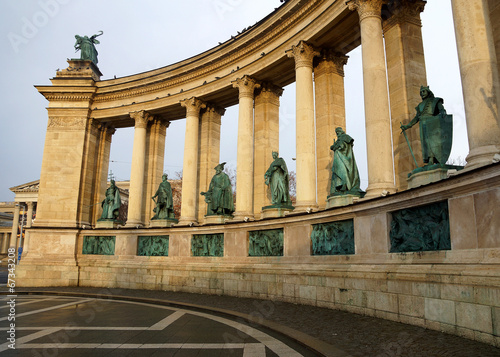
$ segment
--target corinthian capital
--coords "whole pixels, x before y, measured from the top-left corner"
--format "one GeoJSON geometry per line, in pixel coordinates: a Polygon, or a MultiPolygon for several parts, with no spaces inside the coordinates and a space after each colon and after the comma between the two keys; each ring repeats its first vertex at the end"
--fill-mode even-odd
{"type": "Polygon", "coordinates": [[[345,3],[351,11],[357,11],[359,16],[360,20],[361,21],[368,17],[376,17],[381,18],[381,13],[382,5],[387,3],[387,0],[349,0],[345,3]]]}
{"type": "Polygon", "coordinates": [[[304,67],[308,67],[313,68],[313,58],[320,55],[320,51],[319,51],[309,44],[304,41],[300,41],[298,45],[294,45],[291,49],[286,51],[287,56],[295,59],[295,68],[304,67]]]}
{"type": "Polygon", "coordinates": [[[130,112],[130,116],[135,122],[135,128],[146,128],[149,121],[153,119],[153,115],[143,110],[140,111],[130,112]]]}
{"type": "Polygon", "coordinates": [[[206,103],[199,99],[195,97],[190,97],[192,98],[181,100],[180,105],[186,108],[187,116],[194,116],[198,117],[201,109],[206,107],[206,103]]]}
{"type": "Polygon", "coordinates": [[[254,90],[261,87],[261,85],[258,81],[253,78],[249,76],[246,75],[241,78],[239,78],[232,82],[234,88],[238,88],[239,92],[239,98],[245,97],[249,97],[253,98],[254,96],[254,90]]]}

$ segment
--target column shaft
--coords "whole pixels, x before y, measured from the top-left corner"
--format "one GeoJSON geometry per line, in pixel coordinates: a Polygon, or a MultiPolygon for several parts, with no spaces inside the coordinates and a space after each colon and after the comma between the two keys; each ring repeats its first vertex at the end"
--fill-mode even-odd
{"type": "Polygon", "coordinates": [[[91,223],[93,227],[102,214],[101,203],[105,196],[107,185],[109,165],[112,136],[115,131],[115,129],[106,125],[101,125],[100,130],[99,142],[97,155],[96,166],[94,190],[92,205],[93,211],[91,223]]]}
{"type": "Polygon", "coordinates": [[[255,132],[254,145],[254,214],[256,219],[260,218],[262,207],[271,205],[270,193],[264,179],[264,175],[273,159],[272,154],[273,151],[279,152],[279,108],[280,104],[279,99],[283,91],[283,89],[270,83],[263,83],[260,91],[255,98],[255,119],[254,130],[255,132]]]}
{"type": "Polygon", "coordinates": [[[162,180],[164,161],[165,146],[166,130],[169,125],[168,121],[161,120],[160,118],[155,118],[150,126],[148,125],[146,143],[146,155],[144,175],[144,188],[143,205],[144,209],[142,218],[145,225],[149,225],[151,219],[154,215],[153,208],[154,210],[155,205],[152,198],[162,180]]]}
{"type": "MultiPolygon", "coordinates": [[[[198,168],[198,192],[208,191],[211,179],[214,174],[214,167],[220,163],[220,144],[221,122],[221,117],[226,110],[212,105],[208,106],[203,113],[199,125],[199,146],[198,153],[199,157],[198,168]]],[[[205,216],[207,212],[207,204],[204,199],[199,199],[197,215],[198,222],[203,222],[205,216]]]]}
{"type": "Polygon", "coordinates": [[[135,124],[133,148],[130,182],[129,201],[127,224],[126,225],[131,227],[143,225],[142,216],[143,191],[144,177],[146,146],[147,122],[152,119],[151,115],[144,111],[130,113],[131,117],[135,120],[135,124]]]}
{"type": "Polygon", "coordinates": [[[180,225],[197,223],[197,204],[199,200],[197,186],[198,155],[199,135],[199,125],[200,109],[206,107],[205,103],[195,97],[182,101],[181,105],[185,107],[187,112],[186,119],[186,127],[185,142],[183,164],[182,191],[181,216],[179,221],[180,225]]]}
{"type": "Polygon", "coordinates": [[[254,122],[253,118],[254,96],[254,90],[260,87],[260,84],[255,80],[247,76],[245,76],[233,82],[233,86],[239,89],[239,106],[238,129],[237,158],[236,204],[236,211],[234,215],[236,219],[254,219],[253,210],[254,149],[254,122]]]}
{"type": "Polygon", "coordinates": [[[369,182],[366,197],[384,195],[395,191],[391,135],[388,91],[387,90],[387,80],[381,20],[381,8],[384,0],[349,0],[348,5],[351,10],[357,10],[360,17],[364,94],[368,174],[369,182]]]}
{"type": "Polygon", "coordinates": [[[333,151],[329,149],[335,138],[335,127],[341,127],[346,131],[344,84],[344,73],[343,68],[347,61],[347,56],[329,51],[324,50],[321,58],[314,69],[315,93],[316,119],[316,155],[317,177],[317,188],[318,204],[320,208],[326,208],[326,199],[330,192],[331,168],[333,160],[333,151]]]}
{"type": "MultiPolygon", "coordinates": [[[[14,212],[12,230],[9,247],[17,247],[17,236],[19,227],[19,225],[20,205],[16,204],[14,212]]],[[[17,248],[16,249],[16,255],[17,253],[17,248]]]]}
{"type": "Polygon", "coordinates": [[[288,56],[295,58],[296,82],[296,178],[297,183],[296,194],[296,211],[308,210],[317,208],[316,189],[315,131],[314,112],[314,101],[313,80],[312,76],[313,70],[313,58],[321,54],[311,46],[302,41],[296,46],[292,46],[291,50],[287,51],[288,56]]]}
{"type": "MultiPolygon", "coordinates": [[[[389,89],[395,174],[396,186],[399,191],[407,188],[407,176],[416,166],[410,152],[409,146],[401,132],[400,125],[405,124],[415,116],[415,107],[421,100],[419,93],[421,85],[427,84],[420,15],[424,8],[426,2],[405,0],[390,7],[391,15],[384,23],[384,35],[387,60],[387,70],[389,89]]],[[[418,163],[422,166],[422,155],[420,138],[418,128],[406,131],[412,149],[418,163]]]]}
{"type": "Polygon", "coordinates": [[[452,6],[457,44],[458,55],[461,75],[470,152],[467,158],[467,170],[492,163],[493,155],[500,153],[500,123],[498,107],[500,100],[499,76],[491,23],[489,16],[487,0],[452,0],[452,6]]]}

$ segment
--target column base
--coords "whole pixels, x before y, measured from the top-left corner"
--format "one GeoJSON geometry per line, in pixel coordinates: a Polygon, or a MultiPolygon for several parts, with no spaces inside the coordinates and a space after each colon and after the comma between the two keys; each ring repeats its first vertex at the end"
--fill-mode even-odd
{"type": "Polygon", "coordinates": [[[159,219],[151,220],[150,223],[149,227],[154,228],[152,227],[161,228],[168,228],[180,222],[176,219],[168,218],[166,219],[159,219]]]}
{"type": "Polygon", "coordinates": [[[233,215],[234,218],[232,219],[235,221],[242,221],[246,222],[248,221],[252,221],[256,218],[254,218],[254,214],[250,212],[235,212],[233,215]]]}
{"type": "Polygon", "coordinates": [[[123,223],[112,220],[98,220],[96,223],[96,228],[101,228],[110,229],[118,228],[118,226],[122,226],[122,224],[123,223]]]}
{"type": "Polygon", "coordinates": [[[183,217],[181,216],[178,222],[177,226],[193,226],[198,225],[198,222],[196,218],[194,217],[183,217]]]}
{"type": "Polygon", "coordinates": [[[357,201],[361,198],[359,195],[346,194],[344,195],[330,196],[327,198],[327,202],[326,206],[327,210],[328,208],[344,206],[352,204],[357,201]]]}
{"type": "Polygon", "coordinates": [[[223,224],[227,222],[228,221],[233,220],[233,216],[225,215],[205,215],[204,223],[207,224],[223,224]]]}
{"type": "Polygon", "coordinates": [[[367,187],[365,198],[385,197],[386,196],[397,192],[397,190],[394,184],[384,183],[379,183],[377,184],[369,184],[368,189],[367,187]]]}
{"type": "Polygon", "coordinates": [[[319,209],[319,207],[316,201],[297,201],[295,205],[295,208],[294,213],[300,213],[305,212],[310,213],[319,209]]]}
{"type": "Polygon", "coordinates": [[[492,164],[498,162],[500,158],[498,155],[500,155],[500,147],[495,145],[488,145],[490,146],[485,146],[474,149],[471,150],[466,158],[467,163],[465,166],[464,171],[468,171],[476,168],[492,164]]]}
{"type": "Polygon", "coordinates": [[[286,216],[288,213],[292,212],[295,208],[296,207],[285,205],[272,205],[268,206],[262,207],[262,211],[261,218],[277,218],[286,216]]]}

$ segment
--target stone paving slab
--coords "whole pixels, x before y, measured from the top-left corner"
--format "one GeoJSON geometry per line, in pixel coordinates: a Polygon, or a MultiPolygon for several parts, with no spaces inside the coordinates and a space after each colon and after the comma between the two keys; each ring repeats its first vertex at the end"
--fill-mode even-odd
{"type": "MultiPolygon", "coordinates": [[[[237,322],[244,322],[247,317],[289,335],[306,344],[309,337],[311,346],[318,346],[320,351],[326,351],[324,354],[318,353],[312,355],[389,357],[403,356],[450,357],[500,357],[500,348],[456,336],[405,324],[329,309],[281,302],[223,296],[194,294],[179,292],[92,288],[61,288],[23,288],[22,291],[28,292],[43,291],[47,293],[57,291],[68,294],[96,294],[101,297],[124,296],[134,299],[156,299],[176,305],[197,308],[204,307],[221,312],[233,312],[237,322]],[[333,348],[328,352],[329,347],[333,348]]],[[[123,349],[121,355],[142,355],[132,349],[123,349]]],[[[144,349],[144,355],[163,355],[149,349],[144,349]]],[[[214,350],[209,355],[227,355],[227,351],[214,350]]],[[[70,356],[84,355],[77,347],[70,356]]],[[[194,351],[182,350],[182,354],[173,354],[177,357],[194,351]]],[[[266,355],[273,356],[273,352],[266,349],[266,355]]],[[[107,356],[118,355],[113,353],[103,354],[107,356]]]]}

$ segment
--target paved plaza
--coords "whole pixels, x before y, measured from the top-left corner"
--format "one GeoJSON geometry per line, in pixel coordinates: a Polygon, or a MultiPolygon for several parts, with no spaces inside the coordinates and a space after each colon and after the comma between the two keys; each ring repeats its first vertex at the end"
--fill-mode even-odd
{"type": "MultiPolygon", "coordinates": [[[[16,351],[9,349],[8,342],[0,345],[0,355],[11,356],[260,356],[359,356],[382,357],[408,356],[465,357],[500,357],[500,349],[463,338],[417,327],[345,312],[279,302],[177,292],[88,288],[23,288],[16,292],[16,351]]],[[[8,298],[5,294],[1,299],[0,311],[5,311],[0,318],[2,330],[8,330],[8,298]]]]}

